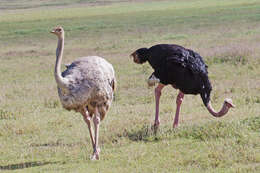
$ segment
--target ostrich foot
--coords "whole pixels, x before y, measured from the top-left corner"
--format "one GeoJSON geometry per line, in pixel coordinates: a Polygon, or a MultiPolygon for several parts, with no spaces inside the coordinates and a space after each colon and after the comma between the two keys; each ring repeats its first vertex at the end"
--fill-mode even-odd
{"type": "Polygon", "coordinates": [[[99,160],[99,154],[97,153],[93,153],[93,154],[90,159],[93,161],[95,160],[99,160]]]}
{"type": "Polygon", "coordinates": [[[173,126],[173,128],[177,128],[178,126],[179,125],[174,123],[173,126]]]}
{"type": "Polygon", "coordinates": [[[95,150],[94,151],[90,159],[93,160],[99,160],[99,158],[100,148],[98,148],[95,150]]]}
{"type": "Polygon", "coordinates": [[[156,134],[159,128],[160,122],[159,121],[155,121],[153,127],[152,125],[152,129],[154,132],[156,134]]]}

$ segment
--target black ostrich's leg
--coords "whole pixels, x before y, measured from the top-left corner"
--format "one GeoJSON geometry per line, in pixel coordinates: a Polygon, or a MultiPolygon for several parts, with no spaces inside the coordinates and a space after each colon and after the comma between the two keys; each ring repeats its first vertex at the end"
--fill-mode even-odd
{"type": "Polygon", "coordinates": [[[159,116],[159,103],[161,94],[161,90],[163,89],[165,85],[164,85],[160,83],[159,83],[157,87],[155,89],[155,97],[156,105],[155,118],[154,127],[155,133],[158,128],[160,123],[159,116]]]}
{"type": "Polygon", "coordinates": [[[173,128],[176,128],[178,125],[179,117],[180,107],[182,103],[184,96],[184,92],[183,94],[180,90],[179,93],[176,99],[176,103],[177,107],[176,108],[176,112],[173,125],[173,128]]]}

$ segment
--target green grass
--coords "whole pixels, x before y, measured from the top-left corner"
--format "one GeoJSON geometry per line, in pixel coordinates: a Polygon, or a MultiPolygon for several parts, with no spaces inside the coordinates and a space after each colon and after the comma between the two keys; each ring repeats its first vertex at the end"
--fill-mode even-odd
{"type": "Polygon", "coordinates": [[[0,43],[0,171],[29,172],[226,172],[259,172],[260,168],[260,77],[260,52],[259,47],[260,35],[260,2],[256,0],[249,1],[243,0],[211,0],[139,1],[102,1],[70,1],[66,0],[56,1],[15,1],[0,1],[0,43]],[[77,57],[91,55],[98,55],[104,57],[113,64],[116,71],[118,86],[114,101],[108,115],[101,124],[100,133],[101,159],[98,163],[90,161],[89,157],[92,151],[87,128],[80,114],[64,110],[60,104],[53,74],[57,38],[48,32],[57,25],[62,25],[66,32],[63,64],[69,63],[77,57]],[[176,43],[192,49],[201,54],[209,66],[209,76],[213,85],[212,98],[213,106],[219,109],[225,97],[231,97],[236,107],[229,112],[227,116],[217,119],[209,115],[199,96],[185,96],[181,109],[180,127],[172,130],[172,121],[175,111],[177,91],[169,87],[163,90],[160,109],[161,127],[156,137],[151,130],[154,117],[154,89],[148,89],[145,81],[153,71],[149,65],[135,65],[128,56],[139,47],[149,47],[158,43],[176,43]]]}
{"type": "Polygon", "coordinates": [[[121,1],[109,0],[104,1],[100,0],[43,0],[36,0],[32,1],[28,0],[11,0],[13,1],[6,0],[2,0],[0,3],[0,9],[3,10],[12,10],[23,9],[38,8],[55,7],[59,6],[63,6],[80,5],[91,5],[91,6],[95,5],[110,4],[114,2],[119,2],[121,1]]]}

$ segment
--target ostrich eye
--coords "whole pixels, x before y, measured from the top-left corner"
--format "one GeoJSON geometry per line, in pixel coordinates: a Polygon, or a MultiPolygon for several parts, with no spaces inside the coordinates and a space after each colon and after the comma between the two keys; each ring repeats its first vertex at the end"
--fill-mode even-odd
{"type": "Polygon", "coordinates": [[[60,32],[61,32],[61,29],[60,28],[55,31],[60,32]]]}

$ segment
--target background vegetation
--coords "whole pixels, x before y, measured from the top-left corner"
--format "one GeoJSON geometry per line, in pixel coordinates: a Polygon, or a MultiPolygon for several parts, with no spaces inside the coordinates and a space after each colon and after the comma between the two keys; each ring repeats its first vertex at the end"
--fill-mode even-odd
{"type": "Polygon", "coordinates": [[[140,1],[126,0],[119,1],[79,0],[61,0],[57,1],[1,0],[0,5],[0,91],[0,171],[35,172],[170,172],[260,172],[260,66],[260,1],[256,0],[188,0],[156,1],[144,0],[140,1]],[[117,74],[118,86],[114,102],[106,118],[101,125],[100,133],[101,147],[101,160],[97,162],[90,161],[89,157],[92,151],[86,126],[80,114],[66,111],[61,108],[53,75],[57,38],[48,32],[57,25],[64,26],[66,34],[63,64],[69,63],[77,57],[91,55],[98,55],[104,57],[113,64],[117,74]],[[208,114],[199,96],[185,96],[181,112],[180,128],[172,130],[172,122],[175,111],[175,102],[177,91],[169,87],[165,88],[161,100],[161,130],[155,137],[150,129],[154,118],[154,100],[153,89],[148,89],[145,81],[152,71],[149,65],[135,65],[128,55],[140,47],[148,47],[160,43],[170,43],[179,44],[199,52],[209,66],[209,74],[213,87],[212,97],[213,105],[218,110],[227,96],[232,98],[236,108],[231,110],[227,116],[217,119],[208,114]]]}

